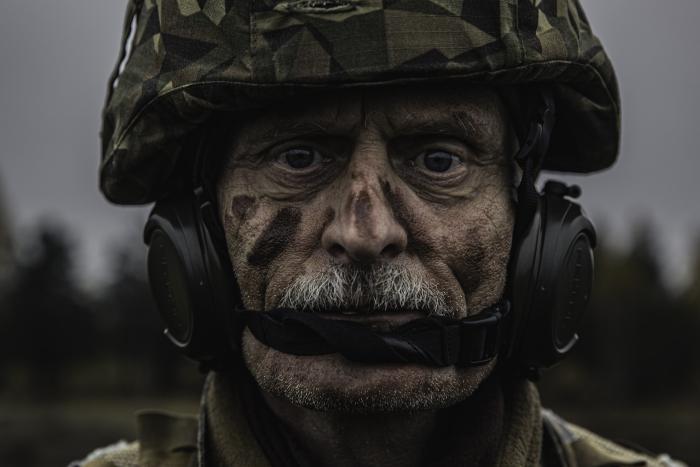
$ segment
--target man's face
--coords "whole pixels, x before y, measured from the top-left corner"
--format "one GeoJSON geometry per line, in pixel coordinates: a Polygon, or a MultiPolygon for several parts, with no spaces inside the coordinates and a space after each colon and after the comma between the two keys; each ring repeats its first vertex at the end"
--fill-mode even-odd
{"type": "MultiPolygon", "coordinates": [[[[492,89],[437,86],[331,93],[315,100],[264,112],[237,122],[227,162],[218,185],[218,198],[230,255],[246,307],[261,311],[283,305],[324,313],[329,318],[353,319],[385,330],[430,313],[464,318],[499,300],[504,285],[511,240],[513,217],[511,199],[512,176],[510,158],[514,151],[514,139],[503,103],[492,89]]],[[[320,410],[376,411],[437,408],[450,405],[469,396],[492,368],[431,368],[418,365],[371,365],[349,362],[339,355],[299,356],[281,353],[261,343],[246,329],[242,343],[245,362],[259,385],[268,392],[296,404],[320,410]]]]}

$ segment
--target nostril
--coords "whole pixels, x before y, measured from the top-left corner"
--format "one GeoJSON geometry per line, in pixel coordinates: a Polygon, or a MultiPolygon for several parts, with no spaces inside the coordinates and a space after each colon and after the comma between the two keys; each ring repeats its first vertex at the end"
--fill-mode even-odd
{"type": "Polygon", "coordinates": [[[393,258],[397,257],[400,253],[401,252],[401,248],[395,244],[392,243],[383,248],[380,254],[381,257],[388,258],[393,258]]]}
{"type": "Polygon", "coordinates": [[[328,249],[329,254],[334,257],[338,258],[344,255],[345,251],[345,250],[341,245],[337,243],[333,243],[328,249]]]}

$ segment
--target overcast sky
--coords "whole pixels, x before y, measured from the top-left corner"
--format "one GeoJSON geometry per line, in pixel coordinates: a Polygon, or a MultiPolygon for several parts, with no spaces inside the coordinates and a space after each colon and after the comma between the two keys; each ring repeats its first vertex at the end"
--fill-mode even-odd
{"type": "MultiPolygon", "coordinates": [[[[96,189],[99,154],[98,133],[107,77],[116,59],[125,0],[4,0],[0,17],[0,190],[9,211],[15,236],[22,236],[40,217],[63,220],[79,238],[81,246],[80,264],[85,277],[98,277],[105,268],[105,246],[138,230],[146,214],[145,208],[126,208],[109,205],[96,189]]],[[[682,281],[693,233],[700,231],[700,185],[697,181],[700,163],[696,141],[700,136],[696,118],[700,107],[700,0],[588,0],[582,1],[593,27],[613,60],[621,83],[623,106],[623,144],[619,164],[605,173],[575,178],[584,188],[583,204],[596,223],[606,225],[616,243],[626,242],[628,229],[641,219],[650,217],[658,228],[664,253],[672,258],[671,276],[682,281]]]]}

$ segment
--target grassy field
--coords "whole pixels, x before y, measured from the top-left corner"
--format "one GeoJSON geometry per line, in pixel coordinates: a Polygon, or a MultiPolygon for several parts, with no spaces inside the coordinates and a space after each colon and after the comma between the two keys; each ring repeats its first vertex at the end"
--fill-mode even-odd
{"type": "MultiPolygon", "coordinates": [[[[197,413],[198,398],[182,399],[136,399],[73,400],[48,403],[15,403],[0,400],[0,465],[9,467],[52,466],[66,466],[71,460],[80,459],[96,447],[107,445],[121,439],[132,440],[135,436],[135,412],[146,407],[185,413],[197,413]]],[[[653,451],[668,452],[692,466],[700,465],[700,449],[698,441],[700,430],[700,407],[687,404],[661,406],[624,408],[620,406],[612,407],[578,408],[552,407],[562,416],[607,437],[629,441],[653,451]]]]}

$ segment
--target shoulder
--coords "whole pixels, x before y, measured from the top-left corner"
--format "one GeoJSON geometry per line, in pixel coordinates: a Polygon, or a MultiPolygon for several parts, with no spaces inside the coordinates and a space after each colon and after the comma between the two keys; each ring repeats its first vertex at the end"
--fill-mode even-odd
{"type": "Polygon", "coordinates": [[[111,445],[96,449],[83,459],[78,461],[72,462],[68,467],[138,467],[139,446],[139,442],[130,442],[120,441],[111,445]]]}
{"type": "Polygon", "coordinates": [[[564,420],[549,410],[543,408],[542,413],[544,428],[544,450],[548,450],[550,455],[554,453],[558,458],[562,459],[561,465],[575,467],[624,466],[672,467],[687,467],[684,463],[673,459],[666,454],[658,455],[642,452],[626,447],[602,437],[574,424],[564,420]]]}
{"type": "Polygon", "coordinates": [[[166,465],[172,467],[187,467],[193,464],[197,457],[197,439],[198,427],[197,418],[193,416],[168,413],[159,411],[143,411],[137,416],[138,434],[138,441],[130,442],[121,441],[106,447],[100,448],[95,450],[82,460],[71,463],[69,467],[146,467],[166,465]]]}

